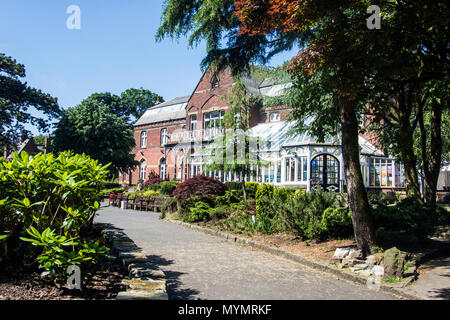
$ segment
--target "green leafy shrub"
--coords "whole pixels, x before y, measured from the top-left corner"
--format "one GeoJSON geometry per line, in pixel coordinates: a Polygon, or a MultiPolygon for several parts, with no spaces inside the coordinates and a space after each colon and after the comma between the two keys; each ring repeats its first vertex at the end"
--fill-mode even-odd
{"type": "Polygon", "coordinates": [[[0,234],[7,234],[4,245],[0,251],[0,255],[5,265],[12,267],[18,264],[27,264],[35,259],[43,252],[29,247],[29,243],[19,239],[27,234],[33,228],[41,234],[46,230],[56,239],[64,239],[56,237],[66,237],[66,239],[76,239],[91,229],[95,214],[99,206],[98,200],[105,181],[108,175],[107,166],[103,166],[96,161],[85,155],[79,155],[68,152],[61,153],[57,156],[50,154],[39,154],[31,158],[25,151],[19,155],[15,153],[12,162],[0,159],[0,199],[3,199],[0,208],[0,234]]]}
{"type": "Polygon", "coordinates": [[[105,256],[113,258],[107,254],[111,250],[104,246],[100,246],[99,241],[82,241],[78,238],[68,238],[65,236],[56,235],[54,230],[46,229],[41,233],[32,226],[25,231],[33,238],[21,237],[21,240],[32,243],[31,245],[43,247],[42,253],[38,255],[39,268],[46,270],[42,272],[42,276],[50,275],[53,279],[60,277],[62,281],[67,277],[66,270],[71,265],[81,265],[85,277],[92,275],[95,270],[91,264],[98,264],[101,258],[105,256]]]}
{"type": "Polygon", "coordinates": [[[166,182],[162,182],[159,184],[160,188],[160,192],[162,195],[166,195],[171,196],[173,192],[176,188],[179,183],[174,181],[164,181],[166,182]]]}
{"type": "Polygon", "coordinates": [[[219,206],[215,208],[212,208],[209,213],[209,219],[212,220],[217,220],[224,219],[228,217],[232,211],[232,209],[228,206],[219,206]]]}
{"type": "Polygon", "coordinates": [[[263,184],[258,186],[257,191],[255,195],[256,207],[256,214],[259,215],[267,214],[267,205],[270,200],[273,196],[274,190],[274,186],[269,184],[263,184]]]}
{"type": "Polygon", "coordinates": [[[208,221],[211,208],[208,204],[200,201],[197,201],[194,206],[190,208],[190,213],[185,220],[188,222],[208,221]]]}
{"type": "Polygon", "coordinates": [[[344,238],[349,237],[353,235],[353,230],[352,217],[350,212],[347,207],[339,207],[335,208],[329,207],[323,212],[321,222],[321,228],[323,232],[322,238],[331,238],[335,239],[338,238],[344,238]]]}
{"type": "Polygon", "coordinates": [[[128,199],[133,199],[137,196],[139,196],[150,197],[151,201],[154,197],[161,195],[160,194],[158,191],[150,190],[142,190],[138,191],[126,193],[125,193],[128,197],[128,199]]]}
{"type": "Polygon", "coordinates": [[[402,200],[397,205],[391,205],[379,204],[373,211],[376,238],[379,243],[387,245],[399,243],[406,244],[414,244],[419,242],[428,236],[433,234],[438,221],[438,217],[435,208],[421,204],[415,198],[407,198],[402,200]]]}
{"type": "Polygon", "coordinates": [[[115,194],[122,193],[124,192],[124,188],[122,187],[118,187],[120,188],[103,189],[101,192],[102,195],[109,196],[111,194],[115,194]]]}
{"type": "Polygon", "coordinates": [[[167,213],[171,212],[175,212],[177,209],[177,205],[176,198],[172,197],[167,199],[166,200],[161,208],[161,214],[160,218],[163,219],[164,219],[167,213]]]}
{"type": "Polygon", "coordinates": [[[282,200],[286,200],[292,196],[294,195],[297,190],[298,189],[288,188],[275,188],[274,191],[274,195],[282,200]]]}
{"type": "Polygon", "coordinates": [[[439,205],[436,207],[437,219],[437,225],[450,225],[450,211],[448,205],[445,209],[442,205],[437,204],[439,205]]]}
{"type": "Polygon", "coordinates": [[[247,194],[247,198],[250,199],[255,199],[257,190],[259,185],[259,183],[255,182],[246,182],[245,185],[246,190],[247,194]]]}
{"type": "Polygon", "coordinates": [[[227,189],[227,190],[231,191],[236,190],[242,190],[242,184],[241,182],[229,181],[231,182],[226,182],[225,185],[227,189]]]}
{"type": "Polygon", "coordinates": [[[272,207],[277,213],[281,229],[287,232],[291,232],[304,239],[323,239],[325,235],[322,224],[322,214],[329,208],[337,208],[342,207],[345,202],[340,195],[333,192],[326,192],[319,189],[309,192],[305,192],[298,190],[291,196],[286,199],[278,197],[274,197],[272,201],[272,207]]]}
{"type": "Polygon", "coordinates": [[[218,196],[216,197],[216,201],[217,205],[221,206],[222,205],[229,205],[233,203],[237,203],[241,201],[240,193],[236,190],[227,190],[223,196],[218,196]]]}

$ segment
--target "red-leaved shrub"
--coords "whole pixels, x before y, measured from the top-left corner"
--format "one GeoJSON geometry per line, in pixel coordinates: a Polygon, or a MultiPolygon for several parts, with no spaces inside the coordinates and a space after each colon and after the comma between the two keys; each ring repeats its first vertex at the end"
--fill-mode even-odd
{"type": "Polygon", "coordinates": [[[185,181],[177,186],[175,190],[173,191],[173,195],[179,200],[183,200],[188,198],[192,196],[220,195],[224,195],[226,190],[225,185],[220,181],[214,178],[208,176],[202,175],[197,175],[192,178],[185,181]]]}

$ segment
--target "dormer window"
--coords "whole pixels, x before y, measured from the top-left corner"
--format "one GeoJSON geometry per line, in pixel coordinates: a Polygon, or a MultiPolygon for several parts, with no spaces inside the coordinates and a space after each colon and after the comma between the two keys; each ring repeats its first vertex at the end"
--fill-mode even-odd
{"type": "Polygon", "coordinates": [[[271,113],[270,115],[270,119],[269,117],[270,122],[276,122],[280,121],[280,113],[276,112],[278,113],[271,113]]]}
{"type": "Polygon", "coordinates": [[[219,79],[217,75],[215,73],[211,79],[211,89],[214,89],[219,87],[219,79]]]}

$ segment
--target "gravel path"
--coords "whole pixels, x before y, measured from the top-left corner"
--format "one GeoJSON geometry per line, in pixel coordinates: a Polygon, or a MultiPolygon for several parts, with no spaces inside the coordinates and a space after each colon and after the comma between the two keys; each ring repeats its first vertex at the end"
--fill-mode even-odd
{"type": "Polygon", "coordinates": [[[323,299],[332,300],[351,299],[395,299],[391,295],[370,290],[363,286],[357,285],[305,267],[297,263],[256,250],[231,243],[219,238],[194,231],[166,221],[159,220],[157,213],[150,213],[107,207],[99,210],[96,221],[103,223],[110,223],[121,229],[158,264],[167,275],[169,299],[248,300],[280,300],[323,299]]]}

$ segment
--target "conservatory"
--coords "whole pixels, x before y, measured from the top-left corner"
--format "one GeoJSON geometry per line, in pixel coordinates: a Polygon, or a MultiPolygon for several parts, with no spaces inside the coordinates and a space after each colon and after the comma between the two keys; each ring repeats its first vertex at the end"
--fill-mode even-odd
{"type": "MultiPolygon", "coordinates": [[[[244,176],[238,173],[226,172],[205,172],[205,168],[209,164],[212,152],[211,146],[191,154],[189,172],[191,177],[201,173],[215,177],[223,182],[244,180],[250,182],[268,183],[279,186],[294,187],[309,190],[315,189],[319,186],[324,189],[337,192],[344,189],[345,183],[344,166],[340,144],[339,137],[331,138],[324,143],[320,143],[307,133],[294,135],[288,134],[293,125],[288,122],[281,121],[272,123],[261,123],[250,129],[250,136],[258,137],[265,147],[258,149],[258,156],[265,164],[252,169],[253,174],[249,176],[244,176]]],[[[367,188],[385,189],[403,188],[405,185],[402,165],[394,158],[386,155],[361,136],[359,137],[361,166],[364,183],[367,188]]]]}

